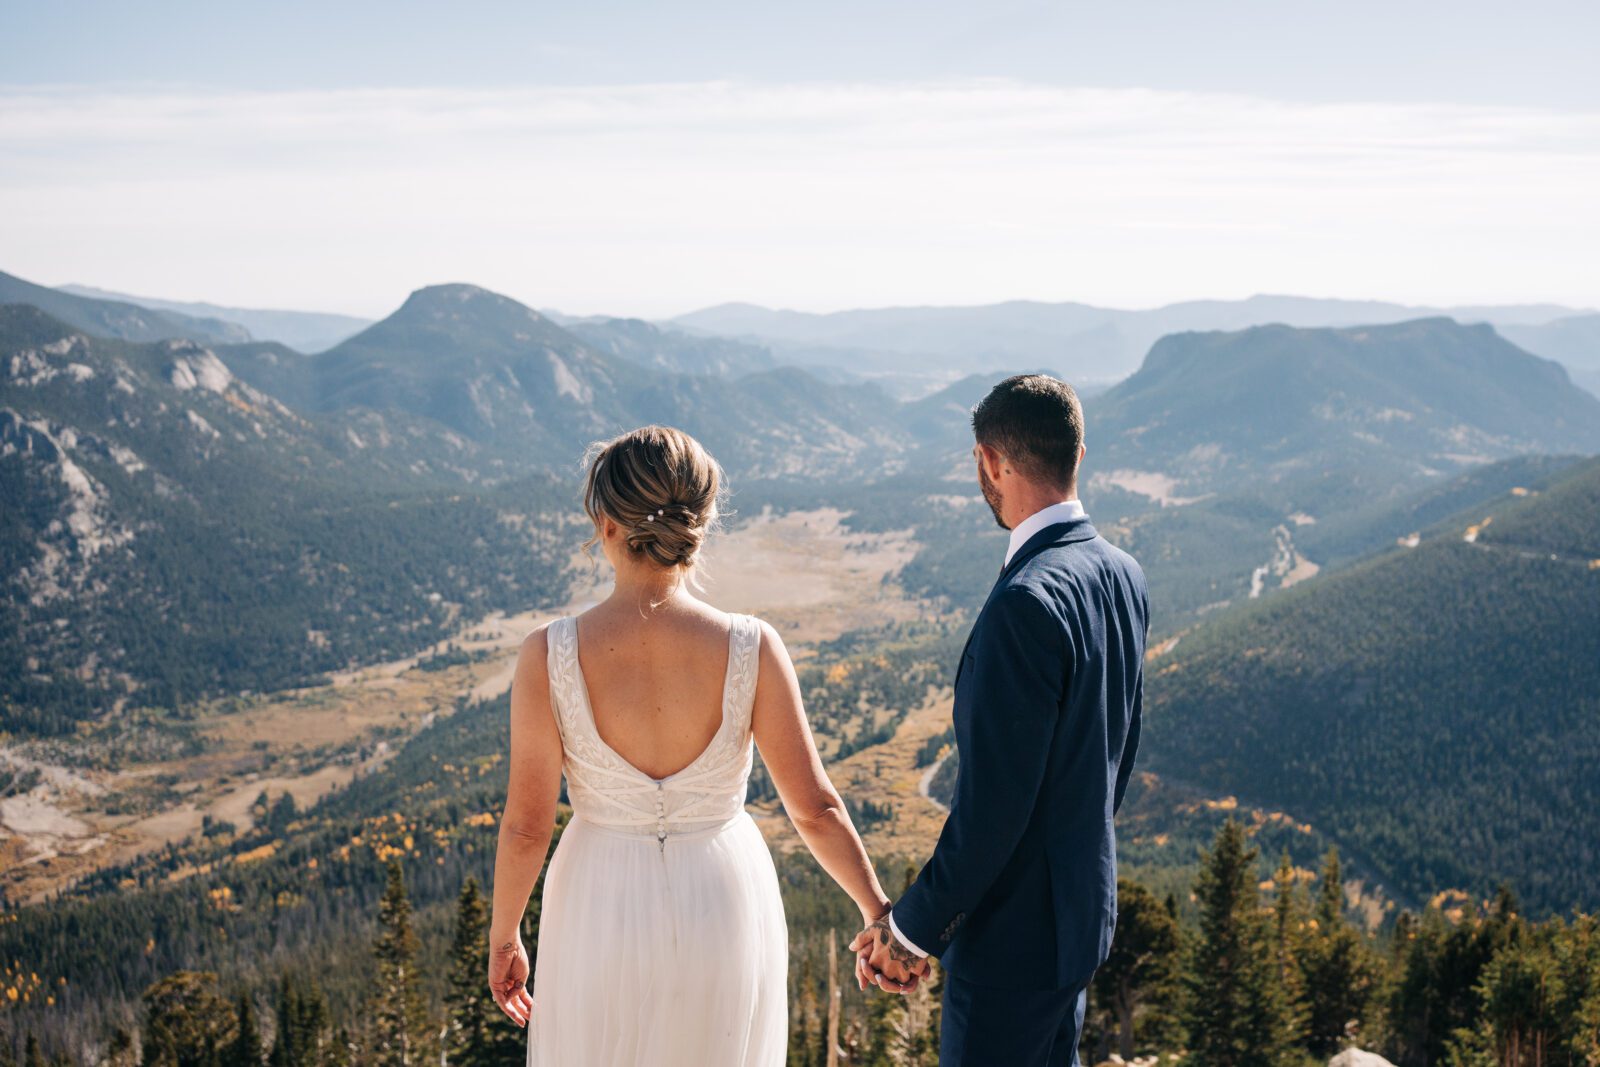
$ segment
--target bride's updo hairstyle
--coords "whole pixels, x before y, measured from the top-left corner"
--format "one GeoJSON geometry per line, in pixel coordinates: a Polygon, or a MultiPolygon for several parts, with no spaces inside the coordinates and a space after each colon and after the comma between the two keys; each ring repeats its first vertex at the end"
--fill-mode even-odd
{"type": "Polygon", "coordinates": [[[609,518],[622,528],[629,551],[663,568],[689,567],[695,563],[704,539],[718,521],[722,478],[721,468],[697,440],[672,426],[649,425],[591,446],[586,457],[588,471],[584,495],[584,509],[597,528],[585,545],[586,549],[598,542],[603,518],[609,518]]]}

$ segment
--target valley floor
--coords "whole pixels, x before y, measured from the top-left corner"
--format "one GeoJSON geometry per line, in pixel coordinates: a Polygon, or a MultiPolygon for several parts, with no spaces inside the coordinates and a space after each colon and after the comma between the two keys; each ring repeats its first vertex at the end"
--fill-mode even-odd
{"type": "MultiPolygon", "coordinates": [[[[22,744],[0,751],[0,761],[40,771],[38,784],[0,804],[0,890],[9,902],[37,902],[93,870],[202,833],[208,819],[248,827],[258,795],[290,793],[300,810],[386,761],[414,733],[464,700],[490,699],[509,688],[520,642],[531,630],[560,615],[581,611],[604,593],[597,568],[581,556],[573,561],[579,577],[569,602],[553,609],[487,616],[462,626],[453,637],[416,655],[336,673],[328,684],[268,694],[230,697],[184,711],[183,729],[198,739],[200,754],[126,762],[112,770],[83,766],[104,743],[97,732],[69,745],[22,744]],[[473,660],[430,671],[418,665],[452,646],[473,660]]],[[[924,617],[931,609],[907,598],[887,579],[911,558],[917,547],[906,534],[858,534],[842,525],[843,511],[821,510],[751,517],[712,543],[704,569],[705,597],[726,610],[758,614],[779,628],[796,659],[803,661],[817,644],[853,630],[924,617]]],[[[873,797],[890,796],[901,784],[879,776],[925,733],[937,733],[948,716],[948,702],[921,709],[891,743],[847,760],[834,773],[841,783],[855,781],[873,797]]],[[[894,834],[919,822],[909,812],[894,834]]],[[[914,775],[906,794],[916,800],[914,775]]]]}

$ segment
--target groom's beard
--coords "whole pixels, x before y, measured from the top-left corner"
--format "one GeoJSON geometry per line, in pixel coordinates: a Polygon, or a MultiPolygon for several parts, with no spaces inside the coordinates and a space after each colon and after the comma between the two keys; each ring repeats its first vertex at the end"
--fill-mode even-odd
{"type": "Polygon", "coordinates": [[[1011,529],[1002,518],[1002,498],[999,492],[980,465],[978,473],[982,493],[998,525],[1003,529],[1011,529]]]}

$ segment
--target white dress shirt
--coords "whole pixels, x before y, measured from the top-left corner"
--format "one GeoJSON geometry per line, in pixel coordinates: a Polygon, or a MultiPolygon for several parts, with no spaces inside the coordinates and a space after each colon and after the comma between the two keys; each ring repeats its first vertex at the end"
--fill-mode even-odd
{"type": "Polygon", "coordinates": [[[1046,507],[1030,515],[1011,530],[1008,550],[1005,559],[1005,565],[1009,565],[1016,552],[1032,537],[1047,526],[1086,517],[1086,512],[1079,499],[1073,498],[1046,507]]]}
{"type": "MultiPolygon", "coordinates": [[[[1085,509],[1080,501],[1075,498],[1050,505],[1030,515],[1011,530],[1008,549],[1003,566],[1009,564],[1015,555],[1026,542],[1042,529],[1055,524],[1086,517],[1085,509]]],[[[889,920],[891,932],[904,946],[920,957],[926,957],[928,953],[907,939],[896,925],[891,909],[889,920]]]]}

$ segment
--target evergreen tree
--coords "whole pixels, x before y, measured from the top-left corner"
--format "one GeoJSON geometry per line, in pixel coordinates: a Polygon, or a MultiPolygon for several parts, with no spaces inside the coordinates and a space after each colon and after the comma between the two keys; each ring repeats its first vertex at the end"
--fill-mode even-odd
{"type": "Polygon", "coordinates": [[[375,946],[376,982],[369,1017],[373,1024],[370,1060],[381,1067],[416,1067],[424,1062],[427,1031],[417,972],[418,939],[412,924],[410,904],[406,892],[402,870],[397,860],[388,861],[386,888],[380,902],[380,933],[375,946]]]}
{"type": "MultiPolygon", "coordinates": [[[[454,1067],[477,1067],[490,1061],[485,1058],[489,1023],[482,1006],[487,978],[488,956],[483,930],[486,921],[484,900],[476,879],[468,876],[458,896],[456,919],[451,950],[446,1010],[445,1060],[454,1067]]],[[[498,1010],[490,997],[491,1006],[498,1010]]]]}
{"type": "Polygon", "coordinates": [[[1275,893],[1273,915],[1275,958],[1279,980],[1283,990],[1286,1024],[1298,1043],[1306,1044],[1309,1020],[1305,977],[1302,970],[1307,943],[1310,920],[1289,852],[1285,849],[1274,877],[1275,893]]]}
{"type": "Polygon", "coordinates": [[[1181,966],[1179,929],[1175,915],[1142,885],[1119,880],[1117,927],[1108,959],[1094,975],[1090,996],[1098,1028],[1107,1046],[1096,1059],[1103,1059],[1113,1038],[1123,1060],[1132,1060],[1137,1047],[1136,1026],[1141,1028],[1148,1017],[1165,1015],[1176,1003],[1181,966]]]}
{"type": "Polygon", "coordinates": [[[1271,934],[1262,911],[1254,871],[1256,850],[1246,849],[1243,829],[1231,817],[1217,834],[1211,851],[1205,855],[1195,888],[1201,910],[1199,938],[1185,982],[1187,996],[1186,1015],[1192,1059],[1198,1067],[1279,1067],[1289,1062],[1292,1038],[1273,954],[1271,934]]]}
{"type": "Polygon", "coordinates": [[[807,955],[800,964],[798,996],[794,998],[787,1064],[791,1067],[823,1067],[822,1043],[824,1025],[817,995],[817,981],[811,957],[807,955]]]}
{"type": "Polygon", "coordinates": [[[475,878],[467,877],[458,896],[447,993],[445,1047],[447,1063],[453,1067],[486,1067],[511,1062],[525,1051],[525,1034],[512,1026],[486,988],[489,959],[487,902],[475,878]]]}
{"type": "Polygon", "coordinates": [[[1563,1022],[1559,1049],[1572,1063],[1592,1067],[1600,1064],[1600,916],[1580,915],[1566,928],[1557,923],[1554,951],[1561,976],[1563,996],[1556,1015],[1563,1022]]]}
{"type": "Polygon", "coordinates": [[[284,974],[280,978],[275,1005],[276,1037],[268,1063],[270,1067],[318,1067],[325,1062],[331,1045],[329,1033],[329,1008],[321,990],[314,979],[309,979],[303,989],[284,974]]]}
{"type": "Polygon", "coordinates": [[[1472,1031],[1461,1031],[1452,1050],[1452,1059],[1463,1064],[1475,1061],[1491,1062],[1502,1067],[1544,1067],[1560,1049],[1560,1039],[1563,1023],[1558,1011],[1564,999],[1564,990],[1558,962],[1546,937],[1519,937],[1501,947],[1485,968],[1478,986],[1482,1007],[1479,1025],[1472,1031]]]}
{"type": "Polygon", "coordinates": [[[224,1048],[221,1059],[223,1067],[262,1067],[264,1050],[252,999],[247,992],[241,992],[238,999],[236,1035],[224,1048]]]}
{"type": "Polygon", "coordinates": [[[1344,916],[1343,883],[1337,849],[1331,849],[1327,855],[1309,933],[1301,959],[1308,1008],[1306,1049],[1324,1060],[1346,1045],[1348,1035],[1365,1017],[1377,977],[1375,963],[1371,958],[1365,941],[1344,916]]]}
{"type": "Polygon", "coordinates": [[[351,1067],[356,1061],[358,1047],[348,1027],[341,1025],[335,1030],[329,1050],[323,1061],[326,1067],[351,1067]]]}
{"type": "Polygon", "coordinates": [[[146,1016],[142,1061],[143,1067],[216,1067],[221,1049],[233,1038],[237,1022],[232,1007],[216,991],[216,974],[209,972],[180,971],[151,985],[143,994],[146,1016]]]}
{"type": "Polygon", "coordinates": [[[1392,1059],[1402,1067],[1425,1067],[1445,1061],[1457,1034],[1477,1032],[1481,1006],[1480,980],[1486,967],[1498,950],[1520,936],[1515,896],[1503,886],[1486,914],[1465,914],[1455,923],[1432,907],[1419,920],[1405,923],[1406,943],[1398,950],[1400,971],[1392,984],[1386,1011],[1392,1059]]]}

